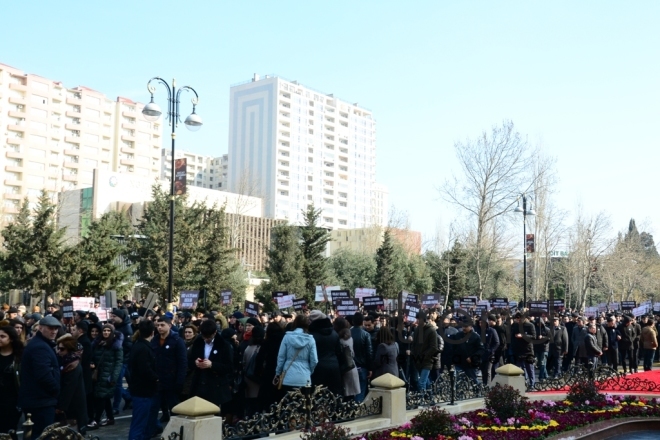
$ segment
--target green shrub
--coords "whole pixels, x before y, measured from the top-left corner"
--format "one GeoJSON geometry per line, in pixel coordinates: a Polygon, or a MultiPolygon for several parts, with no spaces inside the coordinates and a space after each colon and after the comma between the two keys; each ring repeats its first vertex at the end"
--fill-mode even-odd
{"type": "Polygon", "coordinates": [[[330,422],[325,422],[320,425],[312,428],[308,430],[304,430],[301,436],[301,440],[350,440],[351,437],[349,429],[336,425],[330,422]]]}
{"type": "Polygon", "coordinates": [[[416,417],[411,420],[410,432],[415,435],[425,438],[434,438],[440,435],[449,435],[454,434],[453,427],[452,416],[444,410],[437,407],[432,407],[430,408],[421,410],[416,417]]]}
{"type": "Polygon", "coordinates": [[[527,410],[527,403],[528,399],[525,396],[521,395],[519,391],[508,385],[497,384],[490,389],[485,397],[485,405],[486,409],[495,414],[499,419],[504,420],[513,417],[520,417],[525,415],[527,410]]]}
{"type": "Polygon", "coordinates": [[[595,383],[590,380],[583,379],[571,385],[566,397],[567,400],[579,406],[585,404],[585,402],[589,402],[589,404],[602,401],[605,398],[600,393],[595,383]]]}

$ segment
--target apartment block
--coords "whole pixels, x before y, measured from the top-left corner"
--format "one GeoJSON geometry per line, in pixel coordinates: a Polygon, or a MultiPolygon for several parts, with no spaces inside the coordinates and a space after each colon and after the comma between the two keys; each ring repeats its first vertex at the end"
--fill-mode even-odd
{"type": "Polygon", "coordinates": [[[383,225],[382,211],[387,211],[380,201],[372,202],[374,194],[383,195],[383,186],[376,186],[376,123],[371,112],[365,108],[280,77],[254,75],[253,80],[230,87],[229,162],[229,191],[254,195],[264,200],[265,216],[277,219],[286,219],[295,224],[303,222],[301,213],[310,203],[322,209],[322,220],[325,227],[332,229],[364,228],[374,224],[383,225]]]}
{"type": "MultiPolygon", "coordinates": [[[[228,155],[216,157],[201,155],[177,149],[175,152],[175,159],[187,158],[187,184],[193,186],[203,188],[214,189],[227,191],[228,155]]],[[[172,160],[170,149],[163,148],[161,152],[161,168],[160,179],[170,179],[172,170],[171,168],[172,160]]]]}
{"type": "Polygon", "coordinates": [[[0,174],[3,184],[3,208],[0,223],[5,224],[13,220],[22,200],[27,197],[34,202],[44,188],[53,196],[60,191],[92,186],[94,169],[113,171],[154,178],[160,174],[161,121],[149,122],[141,117],[142,104],[121,97],[114,101],[99,92],[83,86],[68,88],[61,83],[0,64],[0,174]]]}

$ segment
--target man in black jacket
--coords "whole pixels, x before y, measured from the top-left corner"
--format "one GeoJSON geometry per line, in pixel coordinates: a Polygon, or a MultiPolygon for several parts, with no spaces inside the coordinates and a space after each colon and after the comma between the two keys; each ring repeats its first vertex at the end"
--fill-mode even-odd
{"type": "Polygon", "coordinates": [[[491,376],[493,366],[496,361],[496,354],[501,343],[498,333],[495,328],[491,327],[491,323],[495,322],[494,316],[492,320],[489,318],[487,322],[483,321],[480,321],[482,328],[483,341],[485,354],[481,362],[482,383],[488,387],[491,379],[495,376],[491,376]]]}
{"type": "Polygon", "coordinates": [[[632,373],[634,369],[633,360],[633,355],[632,351],[633,347],[633,341],[635,337],[635,331],[633,326],[629,317],[624,316],[621,323],[618,328],[621,338],[618,343],[621,364],[623,368],[623,374],[627,372],[632,373]],[[630,368],[627,370],[626,360],[629,360],[630,364],[630,368]]]}
{"type": "Polygon", "coordinates": [[[621,339],[621,335],[620,331],[616,327],[616,321],[613,315],[607,318],[606,336],[607,338],[607,348],[606,352],[608,364],[614,371],[618,371],[619,357],[618,346],[619,348],[619,342],[621,339]]]}
{"type": "Polygon", "coordinates": [[[458,340],[462,340],[461,344],[452,344],[453,349],[452,353],[453,362],[459,369],[464,371],[466,376],[472,380],[476,385],[477,381],[476,372],[483,360],[484,354],[484,347],[482,343],[481,338],[478,334],[473,331],[473,323],[470,319],[463,323],[463,331],[455,334],[452,338],[458,340]]]}
{"type": "Polygon", "coordinates": [[[517,312],[514,316],[514,322],[511,331],[513,336],[511,342],[513,355],[515,364],[526,372],[527,379],[533,386],[535,382],[535,372],[534,367],[535,359],[533,345],[531,341],[536,339],[536,333],[534,325],[529,322],[526,317],[523,317],[521,313],[517,312]],[[524,338],[525,335],[529,341],[524,338]]]}
{"type": "Polygon", "coordinates": [[[548,378],[547,364],[549,353],[549,344],[550,330],[546,325],[544,317],[537,317],[534,324],[536,333],[536,340],[539,341],[545,340],[545,343],[538,343],[534,344],[534,351],[539,371],[538,380],[544,380],[548,378]]]}
{"type": "Polygon", "coordinates": [[[550,342],[549,348],[548,371],[552,371],[554,378],[558,378],[561,374],[561,365],[560,360],[567,355],[569,348],[569,340],[566,328],[560,324],[560,318],[555,315],[552,326],[552,339],[550,342]]]}
{"type": "MultiPolygon", "coordinates": [[[[121,372],[116,385],[113,403],[113,411],[115,415],[119,413],[122,397],[125,401],[124,409],[130,408],[131,402],[131,397],[129,391],[123,388],[122,380],[127,375],[127,367],[131,351],[133,331],[131,324],[130,318],[126,310],[122,309],[113,309],[109,316],[110,322],[114,325],[116,330],[123,334],[124,337],[122,345],[123,353],[123,362],[121,372]]],[[[127,381],[130,379],[127,377],[127,381]]]]}
{"type": "Polygon", "coordinates": [[[165,316],[161,316],[156,323],[157,333],[151,342],[152,347],[155,353],[157,362],[157,370],[159,378],[159,388],[158,393],[163,414],[160,420],[161,424],[169,421],[171,409],[179,403],[179,395],[183,389],[184,382],[188,365],[187,353],[185,343],[183,339],[178,337],[178,333],[172,330],[172,322],[170,318],[165,316]]]}
{"type": "Polygon", "coordinates": [[[596,335],[597,331],[596,324],[588,324],[588,334],[585,338],[585,347],[587,358],[587,363],[590,368],[595,369],[597,366],[598,358],[603,354],[601,349],[597,341],[596,335]]]}
{"type": "Polygon", "coordinates": [[[33,337],[27,345],[23,353],[20,372],[21,384],[18,397],[18,405],[27,414],[31,414],[31,419],[34,424],[32,430],[32,438],[38,438],[44,429],[55,422],[55,412],[60,390],[60,369],[57,357],[54,349],[55,345],[54,341],[61,327],[61,323],[51,315],[40,320],[39,325],[39,330],[33,337]]]}
{"type": "Polygon", "coordinates": [[[158,403],[157,395],[158,387],[158,377],[156,369],[156,357],[150,343],[153,337],[155,327],[153,321],[145,320],[138,323],[139,338],[132,347],[129,357],[128,367],[130,372],[129,388],[133,401],[133,408],[129,436],[129,440],[146,440],[156,433],[156,423],[158,403]],[[152,407],[156,407],[156,411],[152,411],[152,407]]]}
{"type": "Polygon", "coordinates": [[[361,312],[356,312],[353,317],[353,326],[350,331],[353,341],[354,359],[358,372],[360,387],[360,394],[355,396],[355,400],[360,404],[365,399],[367,390],[368,380],[371,377],[373,369],[372,370],[373,350],[370,336],[363,328],[364,317],[361,312]]]}
{"type": "Polygon", "coordinates": [[[93,356],[91,342],[87,334],[89,326],[87,321],[78,321],[75,326],[75,332],[74,336],[77,338],[77,342],[82,346],[83,350],[80,361],[82,369],[83,380],[85,389],[87,406],[88,417],[89,421],[94,419],[94,406],[93,389],[91,364],[93,360],[93,356]]]}

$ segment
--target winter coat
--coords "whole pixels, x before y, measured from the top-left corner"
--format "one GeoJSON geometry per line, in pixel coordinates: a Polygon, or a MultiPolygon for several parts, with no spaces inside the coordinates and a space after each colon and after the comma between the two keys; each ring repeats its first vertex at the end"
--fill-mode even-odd
{"type": "MultiPolygon", "coordinates": [[[[357,368],[353,368],[353,369],[343,374],[343,377],[342,377],[344,389],[343,394],[345,396],[354,396],[359,394],[361,390],[360,388],[359,377],[358,373],[357,368]]],[[[346,346],[350,347],[351,352],[353,355],[353,341],[352,337],[347,339],[340,339],[340,343],[342,347],[346,346]]],[[[396,375],[398,378],[398,371],[396,375]]]]}
{"type": "Polygon", "coordinates": [[[389,373],[396,377],[399,375],[398,369],[398,365],[396,360],[398,355],[398,347],[396,343],[389,344],[381,343],[377,347],[374,359],[374,372],[372,376],[372,380],[384,374],[389,373]]]}
{"type": "MultiPolygon", "coordinates": [[[[318,359],[315,341],[312,335],[304,333],[302,329],[297,329],[286,333],[281,344],[278,355],[278,361],[275,374],[280,375],[283,371],[287,371],[283,381],[283,385],[295,387],[302,387],[311,384],[311,375],[315,369],[318,363],[318,359]]],[[[369,339],[368,333],[364,332],[366,338],[369,339]]]]}
{"type": "Polygon", "coordinates": [[[265,339],[260,349],[256,359],[256,372],[261,378],[259,390],[258,402],[262,410],[270,408],[270,405],[281,400],[284,394],[281,390],[277,390],[272,382],[276,372],[278,353],[285,333],[274,333],[265,339]]]}
{"type": "Polygon", "coordinates": [[[93,363],[98,371],[94,389],[94,397],[101,399],[114,397],[115,387],[120,375],[123,362],[123,351],[122,347],[123,341],[123,334],[115,330],[113,344],[109,347],[101,343],[103,339],[100,335],[92,344],[93,354],[93,363]]]}
{"type": "Polygon", "coordinates": [[[640,347],[640,343],[642,330],[640,325],[637,321],[634,324],[634,333],[635,335],[633,341],[633,348],[637,348],[636,349],[640,347]]]}
{"type": "Polygon", "coordinates": [[[338,334],[333,328],[330,319],[327,318],[323,319],[318,319],[310,323],[309,332],[313,337],[316,345],[318,364],[311,375],[312,385],[324,385],[333,393],[337,395],[342,395],[343,390],[343,386],[340,369],[339,359],[343,356],[338,334]]]}
{"type": "MultiPolygon", "coordinates": [[[[536,341],[540,341],[543,339],[539,339],[539,335],[542,338],[549,338],[550,336],[550,331],[548,327],[543,323],[535,324],[536,337],[537,335],[536,341]]],[[[548,339],[543,343],[533,344],[535,354],[548,353],[549,351],[549,347],[550,343],[549,339],[548,339]]]]}
{"type": "Polygon", "coordinates": [[[593,357],[602,355],[602,351],[598,345],[596,335],[589,333],[585,337],[584,345],[585,349],[585,357],[593,357]]]}
{"type": "Polygon", "coordinates": [[[84,384],[83,369],[79,363],[72,371],[66,372],[61,371],[61,391],[58,399],[57,408],[65,413],[67,419],[76,419],[78,428],[86,425],[88,421],[86,390],[84,384]]]}
{"type": "Polygon", "coordinates": [[[365,368],[369,371],[373,370],[372,364],[373,356],[373,348],[369,334],[361,327],[352,327],[350,330],[353,341],[354,355],[355,364],[359,368],[365,368]]]}
{"type": "Polygon", "coordinates": [[[425,369],[430,371],[433,367],[433,360],[436,355],[440,353],[438,347],[437,334],[433,325],[427,322],[422,326],[418,326],[414,333],[413,338],[411,352],[412,358],[416,368],[420,371],[425,369]]]}
{"type": "Polygon", "coordinates": [[[522,337],[520,339],[514,335],[520,334],[527,335],[529,339],[534,340],[536,339],[536,333],[534,325],[528,321],[525,320],[522,324],[522,333],[520,327],[520,323],[513,323],[511,330],[511,342],[512,354],[515,359],[524,359],[534,356],[533,344],[522,337]]]}
{"type": "Polygon", "coordinates": [[[90,365],[92,361],[93,357],[93,353],[92,346],[91,342],[88,336],[84,334],[77,339],[78,343],[82,346],[83,350],[80,361],[80,364],[82,368],[83,380],[86,393],[89,394],[93,391],[92,372],[90,365]]]}
{"type": "Polygon", "coordinates": [[[437,370],[441,369],[442,365],[441,360],[441,356],[444,349],[444,340],[441,336],[441,331],[439,328],[435,327],[436,335],[437,335],[438,347],[439,353],[434,356],[432,369],[437,370]]]}
{"type": "Polygon", "coordinates": [[[114,315],[122,318],[124,320],[119,324],[115,324],[115,330],[120,332],[124,336],[122,345],[123,353],[123,364],[128,364],[133,343],[132,338],[134,332],[131,326],[131,321],[129,316],[126,310],[121,309],[117,309],[113,311],[114,315]]]}
{"type": "Polygon", "coordinates": [[[568,352],[569,346],[569,340],[566,328],[561,325],[554,327],[552,336],[552,340],[550,343],[549,350],[556,354],[560,355],[568,352]]]}
{"type": "Polygon", "coordinates": [[[467,335],[463,332],[458,332],[452,336],[454,340],[465,340],[459,344],[452,344],[453,349],[452,360],[455,365],[457,365],[463,369],[476,368],[480,367],[485,353],[481,338],[476,332],[472,331],[467,335]]]}
{"type": "Polygon", "coordinates": [[[488,326],[485,330],[485,338],[484,349],[486,358],[489,359],[494,358],[495,354],[499,348],[500,342],[499,337],[496,330],[492,327],[488,326]]]}
{"type": "Polygon", "coordinates": [[[658,345],[657,335],[654,326],[648,325],[642,329],[641,334],[641,347],[644,349],[650,349],[655,350],[658,345]]]}
{"type": "Polygon", "coordinates": [[[140,337],[132,346],[128,365],[128,369],[130,373],[129,390],[132,396],[148,398],[155,396],[158,390],[158,378],[155,353],[149,341],[140,337]]]}
{"type": "MultiPolygon", "coordinates": [[[[441,360],[442,366],[449,365],[453,364],[453,344],[445,343],[443,350],[441,354],[441,360]]],[[[448,326],[440,329],[439,331],[444,332],[444,336],[450,339],[454,339],[454,336],[459,332],[456,328],[452,326],[448,326]]]]}
{"type": "Polygon", "coordinates": [[[614,327],[608,327],[610,326],[606,327],[606,333],[607,337],[608,345],[607,344],[609,350],[617,350],[619,341],[618,337],[621,337],[621,334],[618,328],[614,327]]]}
{"type": "Polygon", "coordinates": [[[571,337],[571,341],[573,342],[573,356],[580,358],[586,357],[586,352],[584,346],[585,338],[588,332],[586,326],[581,327],[576,325],[573,329],[571,337]]]}
{"type": "MultiPolygon", "coordinates": [[[[260,344],[253,344],[248,346],[243,354],[242,362],[245,387],[245,398],[257,398],[258,396],[260,384],[259,381],[254,381],[246,376],[247,371],[245,370],[248,368],[250,359],[254,356],[257,356],[261,346],[260,344]]],[[[256,363],[256,357],[255,360],[256,363]]],[[[256,371],[256,365],[255,368],[256,371]]]]}
{"type": "MultiPolygon", "coordinates": [[[[200,369],[195,364],[196,359],[205,359],[205,342],[202,337],[198,337],[193,343],[190,353],[189,368],[193,369],[193,377],[190,391],[190,395],[199,397],[211,402],[218,406],[226,403],[230,401],[232,397],[231,387],[232,383],[232,373],[234,366],[233,358],[234,352],[233,347],[219,335],[215,335],[212,348],[208,357],[212,364],[210,369],[200,369]]],[[[184,357],[185,355],[185,344],[184,346],[184,357]]]]}
{"type": "Polygon", "coordinates": [[[159,390],[168,391],[182,391],[188,365],[188,361],[186,348],[184,340],[178,336],[178,334],[172,328],[161,347],[160,340],[160,335],[156,332],[150,344],[154,350],[159,381],[159,390]]]}
{"type": "Polygon", "coordinates": [[[18,405],[22,408],[33,408],[56,407],[60,390],[60,373],[58,360],[54,350],[55,343],[45,338],[39,330],[27,344],[23,352],[20,373],[21,385],[19,389],[18,405]]]}
{"type": "Polygon", "coordinates": [[[625,351],[631,348],[633,344],[633,340],[635,339],[635,327],[631,324],[627,325],[623,322],[617,327],[621,335],[621,340],[619,340],[619,348],[625,351]]]}

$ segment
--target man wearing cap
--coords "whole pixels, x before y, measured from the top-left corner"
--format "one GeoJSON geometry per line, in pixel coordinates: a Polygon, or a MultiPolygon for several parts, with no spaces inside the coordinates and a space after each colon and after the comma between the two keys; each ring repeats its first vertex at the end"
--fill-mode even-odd
{"type": "Polygon", "coordinates": [[[596,336],[597,330],[595,322],[588,325],[588,333],[585,337],[585,350],[588,368],[596,369],[598,360],[603,353],[599,345],[598,344],[596,336]]]}
{"type": "Polygon", "coordinates": [[[634,370],[633,359],[633,355],[632,351],[633,347],[633,341],[635,337],[635,331],[630,318],[624,315],[621,322],[618,327],[621,338],[618,343],[619,353],[620,357],[619,359],[625,375],[627,371],[631,374],[634,370]],[[630,367],[627,369],[626,360],[630,361],[630,367]]]}
{"type": "Polygon", "coordinates": [[[31,419],[33,423],[32,438],[38,438],[46,427],[55,422],[55,411],[60,391],[60,371],[57,357],[54,350],[55,345],[54,341],[62,325],[57,319],[49,316],[39,320],[39,330],[27,345],[23,353],[20,372],[21,385],[19,389],[18,404],[26,414],[31,414],[31,419]]]}
{"type": "Polygon", "coordinates": [[[608,365],[616,371],[618,371],[619,361],[619,342],[622,338],[620,331],[616,325],[616,320],[614,316],[609,316],[607,319],[606,333],[607,347],[606,353],[608,365]]]}
{"type": "Polygon", "coordinates": [[[560,319],[558,316],[554,316],[552,327],[552,339],[549,346],[548,371],[553,371],[554,378],[558,378],[561,374],[560,360],[561,360],[563,356],[566,356],[569,349],[569,340],[566,328],[560,324],[560,319]]]}

